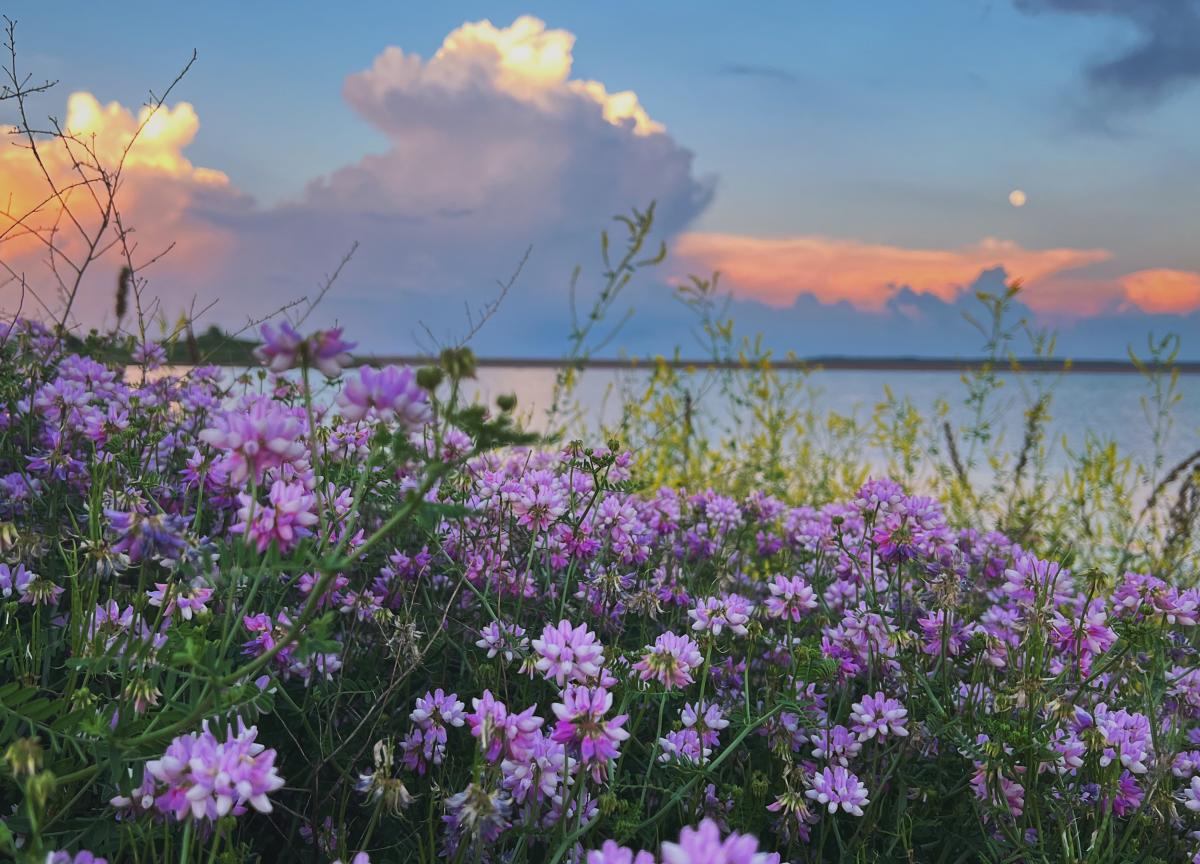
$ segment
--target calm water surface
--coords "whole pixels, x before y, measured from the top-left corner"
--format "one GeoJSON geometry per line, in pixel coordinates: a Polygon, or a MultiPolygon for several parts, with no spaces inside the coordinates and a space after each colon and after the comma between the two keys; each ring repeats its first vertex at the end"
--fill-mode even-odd
{"type": "MultiPolygon", "coordinates": [[[[1153,406],[1142,403],[1153,395],[1150,383],[1142,375],[1074,372],[1040,379],[1054,386],[1046,439],[1052,469],[1065,465],[1067,448],[1079,449],[1089,434],[1115,442],[1120,452],[1147,466],[1154,459],[1153,406]]],[[[955,428],[971,423],[972,413],[964,403],[967,391],[959,373],[939,371],[819,371],[808,374],[808,393],[819,412],[835,411],[866,423],[888,387],[896,400],[908,400],[927,418],[931,418],[942,400],[949,405],[948,419],[955,428]]],[[[555,378],[554,369],[519,367],[489,367],[480,369],[477,380],[468,383],[465,394],[491,402],[500,394],[516,393],[519,404],[518,412],[530,428],[540,431],[546,429],[546,412],[552,402],[555,378]]],[[[617,421],[622,391],[640,393],[647,383],[648,370],[590,370],[583,373],[575,393],[586,427],[597,432],[601,423],[617,421]]],[[[1200,448],[1200,375],[1181,375],[1178,380],[1172,422],[1161,453],[1163,463],[1169,467],[1200,448]]],[[[1024,425],[1023,411],[1031,400],[1023,397],[1032,388],[1033,376],[1003,375],[1004,384],[994,397],[995,428],[1010,452],[1019,449],[1024,425]]],[[[698,408],[719,424],[729,421],[730,410],[703,371],[694,377],[698,408]]],[[[160,370],[159,374],[185,371],[177,367],[160,370]]],[[[228,369],[231,379],[246,370],[228,369]]]]}
{"type": "MultiPolygon", "coordinates": [[[[1115,441],[1121,452],[1147,463],[1154,455],[1153,416],[1148,419],[1144,399],[1152,396],[1151,384],[1139,374],[1069,373],[1041,379],[1053,385],[1048,438],[1052,466],[1064,463],[1063,447],[1080,448],[1088,433],[1115,441]]],[[[898,400],[908,399],[926,417],[932,417],[939,401],[945,400],[951,409],[948,418],[954,427],[970,422],[973,413],[964,405],[967,390],[958,373],[934,371],[821,371],[810,373],[808,380],[818,408],[869,420],[876,404],[884,399],[886,386],[898,400]]],[[[484,368],[475,383],[479,397],[491,400],[501,393],[516,392],[521,408],[534,428],[544,428],[546,410],[551,403],[555,376],[554,370],[523,368],[484,368]]],[[[576,394],[593,428],[601,420],[612,422],[618,417],[619,388],[632,386],[635,392],[646,383],[646,372],[591,370],[584,373],[576,394]]],[[[1180,375],[1177,385],[1179,399],[1173,410],[1174,420],[1162,454],[1169,465],[1200,448],[1200,375],[1180,375]]],[[[994,426],[1011,449],[1019,449],[1024,420],[1023,387],[1027,393],[1032,383],[1030,376],[1005,375],[995,400],[1001,410],[994,426]]],[[[712,389],[698,400],[703,408],[719,420],[728,419],[729,409],[712,389]]]]}

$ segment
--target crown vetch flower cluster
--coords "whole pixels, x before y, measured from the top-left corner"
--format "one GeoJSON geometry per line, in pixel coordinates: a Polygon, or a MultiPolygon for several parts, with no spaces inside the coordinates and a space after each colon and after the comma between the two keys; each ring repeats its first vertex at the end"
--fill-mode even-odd
{"type": "Polygon", "coordinates": [[[569,685],[563,694],[562,701],[552,704],[553,713],[558,719],[552,735],[554,741],[564,744],[583,766],[588,767],[598,783],[606,773],[608,761],[618,756],[620,743],[629,737],[629,732],[622,727],[629,718],[624,714],[608,719],[604,718],[613,706],[613,694],[601,686],[569,685]]]}
{"type": "Polygon", "coordinates": [[[445,756],[449,728],[463,726],[466,720],[465,706],[454,693],[446,694],[441,687],[416,699],[415,707],[409,716],[415,727],[403,741],[404,763],[411,770],[423,775],[430,765],[441,765],[445,756]]]}
{"type": "Polygon", "coordinates": [[[633,665],[633,669],[639,672],[642,681],[657,680],[667,689],[676,689],[693,683],[692,671],[702,666],[703,659],[698,646],[689,636],[667,632],[659,635],[653,645],[646,646],[646,652],[638,662],[633,665]]]}
{"type": "Polygon", "coordinates": [[[328,378],[337,378],[351,361],[350,352],[356,345],[341,339],[342,328],[334,328],[319,331],[303,338],[289,322],[280,322],[278,331],[269,321],[259,328],[264,343],[255,349],[254,355],[274,373],[281,373],[297,367],[305,358],[328,378]]]}
{"type": "Polygon", "coordinates": [[[813,777],[812,786],[805,794],[817,803],[827,808],[829,813],[836,813],[839,808],[860,817],[864,814],[863,808],[870,803],[865,785],[860,782],[859,778],[842,765],[835,765],[824,769],[813,777]]]}
{"type": "Polygon", "coordinates": [[[379,370],[364,366],[359,369],[357,378],[349,378],[336,400],[344,418],[352,422],[371,417],[385,422],[394,421],[406,428],[416,430],[432,419],[427,393],[420,387],[412,370],[406,367],[387,366],[379,370]]]}
{"type": "Polygon", "coordinates": [[[573,626],[565,618],[558,625],[545,627],[540,638],[532,640],[531,645],[538,656],[534,665],[548,680],[552,680],[562,688],[568,681],[582,683],[597,677],[600,673],[604,661],[603,648],[598,642],[594,633],[584,624],[573,626]]]}
{"type": "Polygon", "coordinates": [[[251,399],[244,410],[228,410],[215,415],[210,426],[199,433],[199,440],[224,453],[222,468],[231,484],[240,485],[250,478],[261,485],[268,471],[299,463],[307,454],[303,439],[306,433],[303,411],[287,407],[274,400],[261,397],[251,399]]]}
{"type": "Polygon", "coordinates": [[[161,757],[146,763],[146,773],[159,784],[153,803],[157,810],[178,820],[187,819],[214,821],[228,814],[240,815],[246,811],[246,805],[261,813],[269,813],[273,809],[268,795],[282,787],[284,782],[275,769],[276,752],[257,742],[257,727],[247,727],[239,716],[236,736],[231,727],[227,728],[225,740],[218,739],[210,730],[206,720],[200,733],[191,733],[175,738],[161,757]]]}
{"type": "MultiPolygon", "coordinates": [[[[660,861],[664,864],[779,864],[779,854],[759,851],[759,840],[751,835],[732,832],[724,836],[718,822],[706,818],[695,827],[684,827],[677,841],[662,843],[660,861]]],[[[644,850],[637,851],[621,846],[610,840],[605,842],[600,848],[587,853],[586,864],[655,864],[656,860],[653,854],[644,850]]]]}
{"type": "MultiPolygon", "coordinates": [[[[1200,834],[1200,592],[1186,563],[1169,572],[1080,573],[987,527],[954,527],[939,503],[885,479],[870,479],[850,500],[814,505],[708,489],[644,489],[628,454],[587,446],[474,453],[483,412],[456,414],[408,370],[362,368],[310,405],[297,378],[274,375],[305,363],[336,377],[350,347],[334,329],[303,337],[290,327],[268,328],[260,355],[271,371],[239,383],[213,368],[151,378],[70,354],[50,333],[26,323],[0,326],[0,614],[6,614],[0,676],[59,694],[82,725],[62,733],[78,751],[122,759],[116,821],[86,836],[89,847],[115,861],[137,838],[190,835],[198,845],[222,834],[221,817],[240,816],[236,842],[270,855],[262,839],[293,827],[324,856],[360,859],[380,821],[440,816],[427,851],[482,861],[548,857],[545,837],[572,837],[571,861],[768,861],[770,848],[802,860],[831,857],[837,837],[864,857],[879,856],[878,832],[934,787],[966,789],[913,826],[924,849],[950,834],[976,856],[1057,860],[1074,825],[1104,825],[1137,837],[1138,850],[1169,860],[1200,834]],[[218,715],[256,717],[259,726],[205,724],[168,742],[188,698],[218,715]],[[610,826],[639,844],[662,829],[679,838],[651,853],[604,840],[610,826]],[[425,497],[417,519],[388,523],[415,491],[425,497]],[[346,806],[322,812],[311,789],[346,806]]],[[[13,752],[23,770],[37,770],[31,751],[13,752]]],[[[150,344],[140,354],[147,368],[162,359],[150,344]]]]}

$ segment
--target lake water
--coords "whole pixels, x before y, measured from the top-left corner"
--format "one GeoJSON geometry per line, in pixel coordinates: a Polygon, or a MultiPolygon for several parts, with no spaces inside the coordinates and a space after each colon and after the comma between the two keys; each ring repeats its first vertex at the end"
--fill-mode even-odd
{"type": "MultiPolygon", "coordinates": [[[[1070,372],[1041,378],[1042,383],[1053,383],[1050,421],[1047,426],[1051,465],[1063,464],[1063,446],[1080,447],[1088,432],[1115,441],[1120,451],[1146,464],[1154,457],[1153,415],[1149,419],[1143,400],[1153,395],[1151,384],[1142,375],[1070,372]]],[[[939,400],[946,400],[950,410],[947,419],[956,427],[970,422],[972,414],[963,403],[968,390],[958,373],[935,371],[819,371],[807,375],[816,407],[868,421],[876,404],[884,399],[887,386],[897,400],[909,399],[926,418],[931,417],[939,400]]],[[[535,429],[545,427],[545,412],[552,400],[555,372],[549,368],[480,368],[476,387],[478,396],[490,400],[503,393],[516,392],[521,412],[535,429]]],[[[591,370],[584,372],[575,395],[586,414],[586,422],[594,430],[602,420],[611,422],[617,418],[620,386],[645,386],[647,371],[591,370]]],[[[1163,460],[1169,466],[1200,448],[1200,375],[1180,375],[1177,382],[1178,401],[1173,408],[1174,421],[1163,449],[1163,460]]],[[[1012,450],[1019,448],[1023,430],[1024,392],[1029,392],[1034,379],[1027,375],[1002,375],[1003,384],[995,398],[1001,411],[994,424],[1012,450]]],[[[698,400],[701,406],[719,420],[728,418],[729,409],[711,389],[698,400]]],[[[704,378],[704,372],[696,374],[697,383],[704,378]]]]}
{"type": "MultiPolygon", "coordinates": [[[[1153,396],[1152,384],[1139,374],[1069,372],[1061,375],[1000,375],[1003,385],[993,398],[998,411],[993,426],[1011,452],[1019,449],[1024,426],[1023,412],[1035,380],[1054,385],[1046,438],[1050,468],[1060,467],[1066,463],[1065,448],[1079,449],[1089,433],[1115,442],[1120,452],[1147,466],[1154,457],[1153,408],[1142,403],[1153,396]]],[[[869,371],[819,370],[808,373],[807,392],[814,407],[821,412],[834,411],[866,423],[888,387],[896,400],[908,400],[927,418],[933,417],[937,404],[944,400],[950,409],[946,419],[956,428],[970,423],[973,415],[964,403],[968,391],[959,373],[944,371],[869,371]]],[[[467,384],[465,394],[492,403],[499,394],[516,393],[519,413],[530,429],[545,431],[547,410],[552,402],[556,374],[554,369],[522,367],[481,367],[476,380],[467,384]]],[[[598,435],[602,423],[617,420],[622,387],[636,393],[646,386],[648,370],[592,370],[584,371],[575,392],[586,434],[598,435]]],[[[1170,429],[1161,451],[1162,461],[1168,468],[1200,448],[1200,375],[1179,375],[1170,429]]],[[[730,409],[712,384],[714,373],[699,371],[692,376],[698,407],[719,425],[729,419],[730,409]]],[[[183,367],[166,367],[156,374],[183,373],[183,367]]],[[[227,369],[231,380],[245,370],[227,369]]],[[[871,452],[862,453],[865,459],[875,461],[871,452]]],[[[140,371],[128,370],[132,376],[140,376],[140,371]]]]}

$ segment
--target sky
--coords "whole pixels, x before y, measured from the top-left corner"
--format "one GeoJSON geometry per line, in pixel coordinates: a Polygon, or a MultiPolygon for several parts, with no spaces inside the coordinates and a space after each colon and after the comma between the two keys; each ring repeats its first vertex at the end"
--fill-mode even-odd
{"type": "MultiPolygon", "coordinates": [[[[571,273],[579,264],[578,300],[585,309],[603,282],[598,237],[616,215],[656,202],[655,241],[667,244],[667,260],[633,279],[612,315],[636,310],[604,352],[696,354],[695,315],[672,296],[686,276],[716,272],[739,331],[796,354],[978,354],[980,337],[963,318],[979,306],[974,293],[1023,280],[1015,314],[1059,333],[1060,352],[1075,357],[1122,357],[1153,333],[1178,332],[1185,356],[1200,358],[1200,58],[1200,0],[947,0],[940,2],[579,3],[332,3],[71,4],[0,1],[0,10],[16,20],[20,68],[57,85],[29,102],[34,118],[52,116],[113,159],[139,126],[150,90],[160,94],[195,50],[198,59],[131,148],[117,198],[144,261],[173,243],[170,253],[142,271],[165,314],[205,309],[198,323],[237,327],[314,293],[355,242],[355,253],[306,326],[339,325],[366,350],[398,354],[462,339],[529,250],[516,281],[473,342],[481,354],[553,357],[568,346],[571,273]]],[[[52,225],[61,216],[27,150],[5,146],[0,161],[0,311],[34,308],[15,277],[53,297],[45,247],[19,227],[52,225]]],[[[112,288],[122,262],[114,253],[96,262],[75,309],[80,325],[112,326],[112,288]]],[[[47,150],[47,168],[60,182],[72,169],[64,154],[47,150]]],[[[0,125],[17,119],[10,99],[0,103],[0,125]]]]}

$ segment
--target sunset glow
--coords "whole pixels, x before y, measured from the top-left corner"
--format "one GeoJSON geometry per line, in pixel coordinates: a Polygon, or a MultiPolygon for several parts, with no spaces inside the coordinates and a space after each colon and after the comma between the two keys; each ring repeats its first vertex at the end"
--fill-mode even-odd
{"type": "MultiPolygon", "coordinates": [[[[344,37],[300,88],[286,80],[235,73],[273,58],[274,46],[255,56],[213,31],[197,30],[198,63],[157,112],[138,104],[148,85],[170,81],[173,67],[149,62],[97,80],[69,50],[54,55],[49,73],[76,88],[37,94],[31,117],[59,117],[71,143],[43,143],[45,169],[87,231],[102,217],[73,167],[86,145],[110,170],[124,159],[116,201],[138,256],[156,261],[148,277],[172,315],[199,302],[223,323],[239,323],[302,299],[352,244],[359,243],[345,292],[325,299],[330,317],[371,330],[380,350],[397,350],[432,320],[450,338],[462,328],[462,308],[479,306],[529,249],[505,326],[526,329],[532,354],[559,344],[573,267],[596,268],[597,237],[615,215],[656,203],[655,243],[666,243],[669,261],[628,299],[648,321],[644,333],[686,338],[688,323],[670,299],[672,283],[718,270],[736,312],[786,348],[794,328],[778,312],[792,309],[814,328],[902,316],[957,320],[979,286],[1021,280],[1020,313],[1063,328],[1092,354],[1117,354],[1147,329],[1190,329],[1200,316],[1200,263],[1182,204],[1200,195],[1175,143],[1188,133],[1088,139],[1087,123],[1133,122],[1115,102],[1080,120],[1034,103],[1049,89],[1042,65],[1023,76],[985,61],[989,45],[977,39],[962,57],[942,57],[947,41],[912,32],[928,61],[897,87],[922,87],[920,118],[873,87],[902,57],[808,57],[768,26],[744,24],[706,9],[691,10],[698,29],[667,27],[661,10],[630,31],[582,6],[570,12],[464,18],[449,11],[381,10],[375,21],[328,23],[344,37]],[[937,84],[945,62],[974,89],[937,84]]],[[[21,302],[21,280],[49,297],[59,290],[37,233],[70,223],[26,148],[0,147],[0,311],[21,302]]],[[[82,327],[111,315],[111,286],[122,261],[108,245],[76,307],[82,327]]],[[[1045,20],[1021,9],[1006,26],[1025,39],[1045,20]]],[[[73,225],[54,240],[70,256],[86,246],[73,225]]],[[[129,12],[125,28],[159,28],[155,20],[129,12]]],[[[878,11],[891,30],[909,28],[908,18],[878,11]]],[[[47,32],[60,25],[32,11],[29,18],[47,32]]],[[[273,25],[246,12],[263,39],[273,25]]],[[[832,10],[821,26],[848,27],[832,10]]],[[[852,45],[862,33],[848,30],[837,37],[852,45]]]]}
{"type": "MultiPolygon", "coordinates": [[[[721,271],[726,284],[736,295],[779,307],[789,306],[800,294],[811,294],[825,303],[847,302],[861,309],[878,311],[901,286],[948,301],[954,300],[985,270],[1001,267],[1013,278],[1020,278],[1028,288],[1025,299],[1034,309],[1038,308],[1039,290],[1057,275],[1111,259],[1113,253],[1102,249],[1081,250],[1067,249],[1028,250],[1010,241],[986,238],[974,246],[955,250],[911,249],[844,239],[815,236],[769,239],[713,234],[684,234],[679,240],[675,251],[687,267],[721,271]]],[[[1076,311],[1086,314],[1092,310],[1081,305],[1076,311]]]]}
{"type": "MultiPolygon", "coordinates": [[[[125,226],[135,226],[128,239],[139,260],[146,260],[171,247],[172,264],[201,276],[213,276],[231,247],[231,235],[197,214],[197,198],[236,195],[226,174],[218,170],[194,166],[182,153],[199,132],[200,121],[192,105],[186,102],[164,106],[155,113],[144,107],[136,114],[116,102],[103,103],[89,92],[74,92],[68,97],[63,139],[39,141],[40,166],[27,147],[9,146],[0,149],[0,174],[4,179],[4,198],[0,205],[0,256],[7,267],[0,279],[0,307],[16,301],[20,274],[37,290],[45,267],[51,228],[57,226],[52,243],[67,258],[79,261],[105,215],[113,167],[123,163],[119,184],[114,187],[113,200],[125,226]],[[53,194],[41,170],[43,166],[60,195],[53,194]],[[107,179],[94,169],[97,163],[111,173],[107,179]],[[76,220],[88,239],[75,228],[76,220]]],[[[97,246],[107,267],[117,267],[120,254],[113,215],[109,214],[109,227],[97,246]]]]}
{"type": "Polygon", "coordinates": [[[1150,269],[1129,274],[1120,279],[1125,296],[1130,303],[1147,312],[1158,313],[1188,313],[1200,307],[1200,273],[1167,269],[1150,269]]]}

